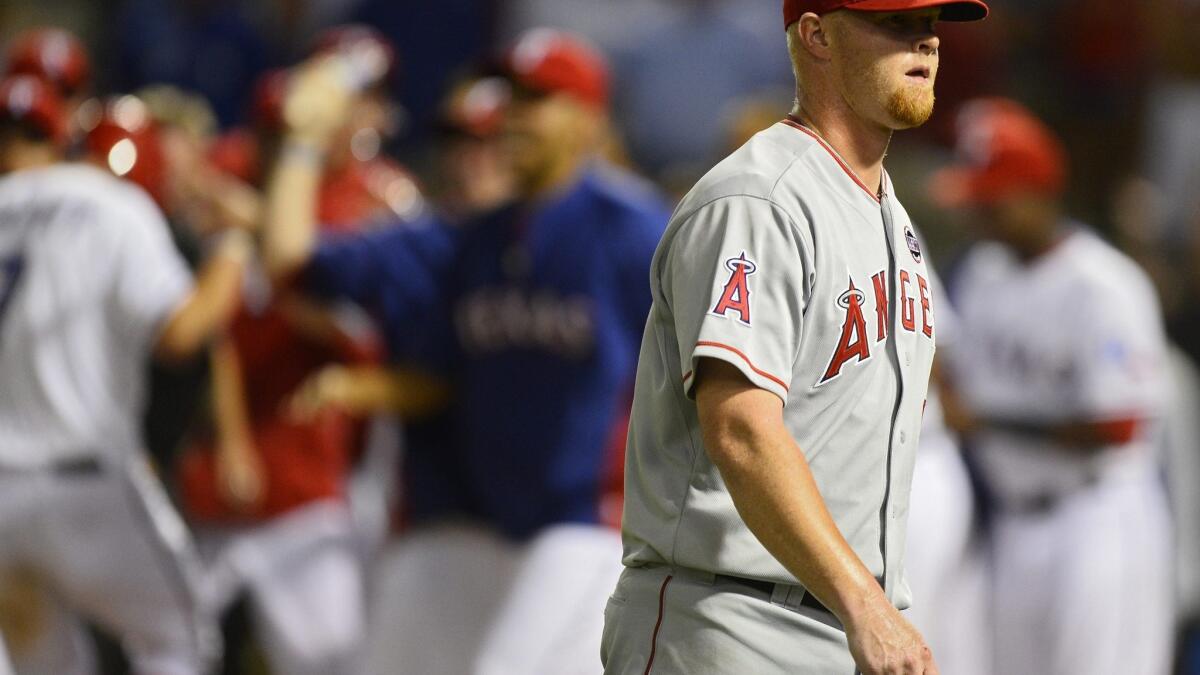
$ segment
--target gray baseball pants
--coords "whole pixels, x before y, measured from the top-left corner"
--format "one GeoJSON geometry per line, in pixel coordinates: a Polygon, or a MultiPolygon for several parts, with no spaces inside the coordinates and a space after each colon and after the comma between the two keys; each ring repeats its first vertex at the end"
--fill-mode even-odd
{"type": "Polygon", "coordinates": [[[606,675],[852,675],[856,671],[843,630],[833,615],[800,604],[803,591],[800,587],[777,585],[772,593],[705,572],[659,566],[626,568],[606,606],[601,655],[606,675]]]}

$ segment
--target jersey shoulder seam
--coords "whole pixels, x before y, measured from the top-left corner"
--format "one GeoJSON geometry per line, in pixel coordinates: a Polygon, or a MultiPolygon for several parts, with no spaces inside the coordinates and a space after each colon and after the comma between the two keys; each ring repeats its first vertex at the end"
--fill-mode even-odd
{"type": "Polygon", "coordinates": [[[768,193],[768,197],[772,199],[779,185],[783,180],[791,171],[793,167],[811,151],[811,147],[802,152],[794,154],[792,160],[780,171],[779,175],[771,187],[771,189],[768,193]]]}
{"type": "Polygon", "coordinates": [[[746,198],[765,202],[774,209],[780,212],[786,217],[791,228],[799,233],[801,229],[798,225],[795,217],[784,207],[768,195],[760,195],[741,192],[726,194],[714,197],[696,206],[685,216],[679,220],[679,227],[682,227],[697,216],[702,210],[724,199],[739,198],[746,198]]]}

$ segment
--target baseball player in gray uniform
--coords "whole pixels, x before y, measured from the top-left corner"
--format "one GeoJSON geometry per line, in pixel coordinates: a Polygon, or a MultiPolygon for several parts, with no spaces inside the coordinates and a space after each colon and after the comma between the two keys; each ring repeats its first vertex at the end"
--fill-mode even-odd
{"type": "Polygon", "coordinates": [[[978,20],[988,13],[979,0],[784,0],[784,17],[799,96],[789,118],[763,131],[708,173],[678,205],[650,269],[653,303],[642,344],[627,454],[623,531],[626,568],[606,608],[602,653],[608,675],[727,673],[849,674],[937,673],[924,638],[898,613],[911,601],[902,573],[910,482],[933,353],[935,319],[926,256],[881,164],[893,131],[920,125],[932,112],[939,42],[934,29],[938,20],[978,20]]]}

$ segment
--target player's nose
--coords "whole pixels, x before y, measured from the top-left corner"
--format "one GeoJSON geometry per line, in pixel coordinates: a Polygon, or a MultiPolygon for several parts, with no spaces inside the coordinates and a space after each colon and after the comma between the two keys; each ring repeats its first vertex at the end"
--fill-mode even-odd
{"type": "Polygon", "coordinates": [[[917,51],[923,55],[937,54],[940,44],[940,38],[934,33],[931,32],[920,37],[916,43],[917,51]]]}

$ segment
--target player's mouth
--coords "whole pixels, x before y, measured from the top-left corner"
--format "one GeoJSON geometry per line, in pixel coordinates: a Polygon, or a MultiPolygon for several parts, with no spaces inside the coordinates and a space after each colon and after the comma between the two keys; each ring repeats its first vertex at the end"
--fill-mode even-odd
{"type": "Polygon", "coordinates": [[[906,78],[910,83],[919,84],[925,84],[930,81],[931,73],[931,68],[927,66],[923,66],[913,68],[906,72],[906,78]]]}

